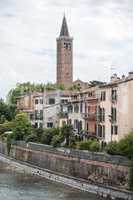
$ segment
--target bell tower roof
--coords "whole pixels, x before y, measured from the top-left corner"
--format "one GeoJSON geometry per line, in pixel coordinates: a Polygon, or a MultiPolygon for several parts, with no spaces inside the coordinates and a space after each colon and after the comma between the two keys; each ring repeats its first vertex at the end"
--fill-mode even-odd
{"type": "Polygon", "coordinates": [[[69,33],[66,19],[65,14],[63,18],[60,34],[60,37],[65,36],[69,37],[69,33]]]}

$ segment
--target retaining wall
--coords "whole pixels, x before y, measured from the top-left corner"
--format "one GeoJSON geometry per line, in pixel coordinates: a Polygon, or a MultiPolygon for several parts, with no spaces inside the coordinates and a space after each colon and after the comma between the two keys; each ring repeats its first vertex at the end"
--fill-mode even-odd
{"type": "MultiPolygon", "coordinates": [[[[107,154],[99,153],[94,153],[86,151],[73,150],[62,148],[54,148],[50,146],[32,143],[16,142],[11,146],[10,156],[18,160],[26,162],[33,165],[59,173],[70,176],[83,179],[90,183],[101,184],[105,186],[115,186],[119,188],[128,188],[128,182],[129,172],[128,161],[125,157],[117,156],[111,156],[107,154]]],[[[7,154],[7,149],[6,144],[0,142],[0,153],[7,154]]]]}

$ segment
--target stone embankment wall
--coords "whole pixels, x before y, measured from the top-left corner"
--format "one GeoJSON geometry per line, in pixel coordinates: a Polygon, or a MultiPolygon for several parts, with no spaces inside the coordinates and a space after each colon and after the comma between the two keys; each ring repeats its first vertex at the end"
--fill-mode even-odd
{"type": "MultiPolygon", "coordinates": [[[[62,148],[54,148],[50,146],[32,143],[17,142],[11,147],[10,156],[18,160],[23,161],[36,166],[66,175],[71,176],[78,178],[84,179],[89,183],[97,184],[101,184],[105,186],[115,186],[118,188],[128,188],[128,184],[129,169],[128,165],[129,165],[128,161],[125,157],[117,156],[111,156],[106,154],[100,153],[94,153],[86,151],[73,150],[62,148]]],[[[6,144],[0,142],[0,153],[7,154],[7,149],[6,144]]]]}

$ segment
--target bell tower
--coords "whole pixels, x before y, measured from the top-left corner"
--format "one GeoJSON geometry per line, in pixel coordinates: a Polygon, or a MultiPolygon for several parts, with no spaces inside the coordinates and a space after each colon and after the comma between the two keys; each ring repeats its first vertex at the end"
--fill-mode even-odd
{"type": "Polygon", "coordinates": [[[67,25],[66,18],[64,15],[59,37],[57,39],[57,84],[62,84],[66,87],[68,87],[72,85],[73,79],[73,38],[69,36],[68,26],[67,25]]]}

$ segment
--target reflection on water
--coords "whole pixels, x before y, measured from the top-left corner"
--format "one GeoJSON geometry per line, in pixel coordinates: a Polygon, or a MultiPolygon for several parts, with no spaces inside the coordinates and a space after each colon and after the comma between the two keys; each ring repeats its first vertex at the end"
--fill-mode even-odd
{"type": "Polygon", "coordinates": [[[43,178],[33,175],[28,175],[23,173],[19,173],[12,170],[5,164],[1,162],[0,163],[0,200],[51,200],[95,200],[102,199],[84,192],[80,192],[79,190],[73,189],[64,185],[51,182],[43,178]]]}

